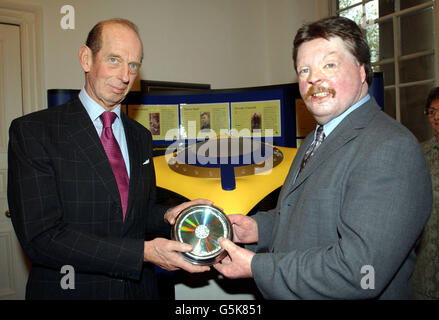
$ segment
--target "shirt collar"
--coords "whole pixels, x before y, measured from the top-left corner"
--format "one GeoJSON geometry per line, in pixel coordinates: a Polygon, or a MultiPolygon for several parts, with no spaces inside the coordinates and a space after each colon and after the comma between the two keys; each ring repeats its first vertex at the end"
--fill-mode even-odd
{"type": "MultiPolygon", "coordinates": [[[[92,121],[94,121],[98,119],[102,113],[106,111],[105,109],[89,96],[85,89],[85,87],[83,87],[80,92],[79,94],[79,98],[82,103],[84,106],[88,114],[92,121]]],[[[120,103],[116,108],[111,111],[115,113],[119,119],[120,117],[121,108],[120,103]]]]}
{"type": "MultiPolygon", "coordinates": [[[[370,95],[366,93],[366,96],[361,99],[356,103],[350,107],[344,112],[335,118],[323,125],[323,131],[326,138],[332,132],[345,117],[369,100],[370,100],[370,95]]],[[[315,132],[314,135],[315,137],[315,132]]]]}

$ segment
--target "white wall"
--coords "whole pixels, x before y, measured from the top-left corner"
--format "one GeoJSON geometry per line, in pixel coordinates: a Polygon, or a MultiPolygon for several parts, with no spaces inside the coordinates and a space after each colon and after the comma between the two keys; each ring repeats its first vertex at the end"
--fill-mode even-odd
{"type": "Polygon", "coordinates": [[[64,88],[81,88],[83,83],[83,74],[78,63],[77,50],[85,41],[88,32],[95,23],[108,18],[119,17],[130,19],[138,25],[144,45],[145,57],[141,72],[141,79],[168,81],[209,83],[215,88],[230,88],[276,84],[294,81],[296,76],[292,68],[291,53],[292,41],[295,33],[303,22],[316,19],[327,15],[327,0],[124,0],[16,0],[0,1],[4,3],[29,4],[40,6],[42,10],[44,51],[44,85],[45,89],[64,88]],[[60,8],[67,3],[75,8],[75,30],[63,30],[60,25],[61,17],[60,8]]]}
{"type": "Polygon", "coordinates": [[[292,56],[293,41],[297,31],[304,23],[312,21],[328,16],[328,0],[316,0],[312,1],[296,0],[264,0],[266,20],[267,20],[265,45],[268,49],[267,61],[268,65],[268,70],[266,80],[270,84],[288,83],[296,80],[296,75],[293,67],[292,56]]]}

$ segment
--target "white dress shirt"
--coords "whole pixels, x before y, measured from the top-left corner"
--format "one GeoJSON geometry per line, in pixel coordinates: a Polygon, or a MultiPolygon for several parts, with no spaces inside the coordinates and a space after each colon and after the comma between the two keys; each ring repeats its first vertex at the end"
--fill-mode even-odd
{"type": "MultiPolygon", "coordinates": [[[[83,87],[79,94],[79,98],[86,110],[96,129],[99,136],[100,137],[103,129],[103,125],[100,119],[101,114],[106,111],[106,110],[89,96],[84,87],[83,87]]],[[[115,119],[112,126],[113,133],[120,147],[123,156],[127,171],[129,177],[130,175],[130,167],[128,150],[125,133],[122,120],[120,116],[121,114],[121,108],[120,103],[116,108],[110,111],[116,113],[117,117],[115,119]]]]}

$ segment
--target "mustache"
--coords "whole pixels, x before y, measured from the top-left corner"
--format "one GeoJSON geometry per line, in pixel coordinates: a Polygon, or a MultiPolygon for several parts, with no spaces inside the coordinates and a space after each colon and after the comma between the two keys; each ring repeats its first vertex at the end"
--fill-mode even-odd
{"type": "Polygon", "coordinates": [[[313,95],[318,93],[322,93],[326,92],[330,94],[334,97],[336,96],[336,92],[335,89],[331,88],[319,87],[311,86],[305,95],[304,99],[306,99],[313,95]]]}

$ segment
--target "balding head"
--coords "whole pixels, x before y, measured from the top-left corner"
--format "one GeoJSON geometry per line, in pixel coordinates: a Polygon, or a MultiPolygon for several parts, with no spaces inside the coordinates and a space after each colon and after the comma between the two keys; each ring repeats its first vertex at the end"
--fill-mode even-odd
{"type": "Polygon", "coordinates": [[[140,41],[142,45],[142,61],[143,59],[143,44],[140,37],[139,33],[138,28],[134,23],[126,19],[118,18],[112,18],[114,19],[105,20],[97,23],[90,31],[87,38],[85,45],[91,49],[94,59],[96,55],[102,47],[102,38],[103,30],[105,26],[112,25],[119,25],[126,28],[130,29],[135,32],[140,41]]]}

